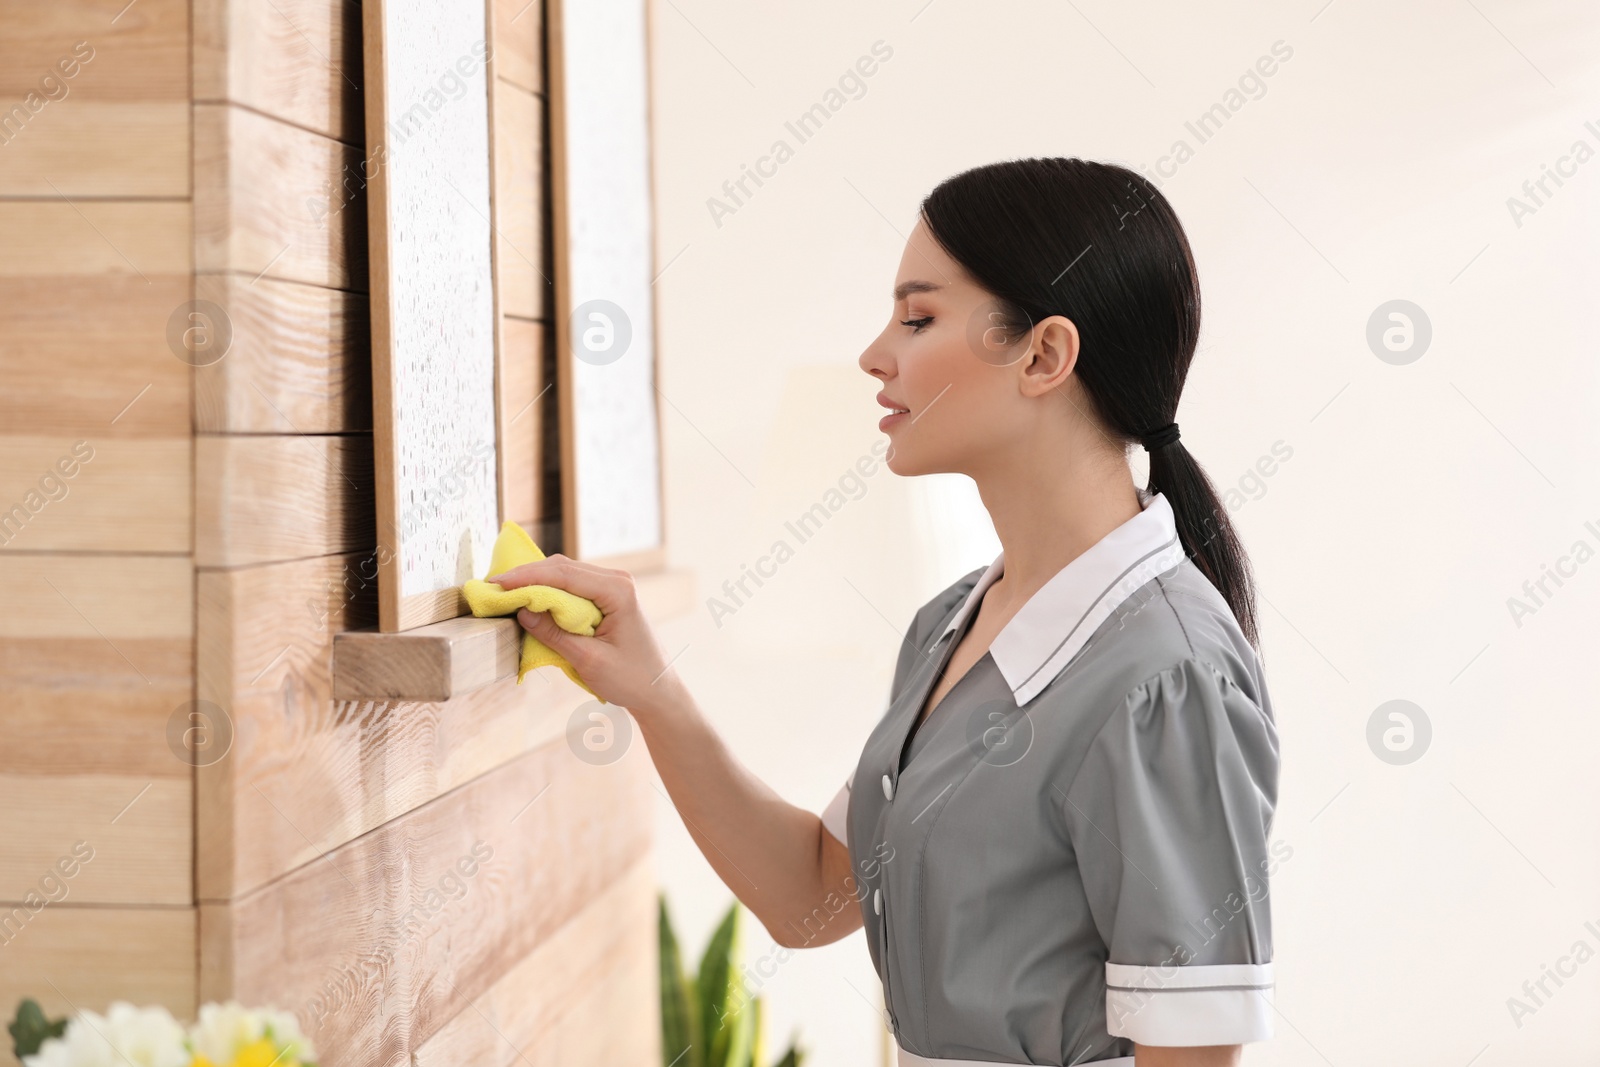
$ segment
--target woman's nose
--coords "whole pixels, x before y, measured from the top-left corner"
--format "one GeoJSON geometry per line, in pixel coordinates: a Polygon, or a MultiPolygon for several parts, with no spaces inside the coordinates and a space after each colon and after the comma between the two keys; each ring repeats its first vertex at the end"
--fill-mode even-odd
{"type": "Polygon", "coordinates": [[[881,337],[876,339],[865,348],[858,359],[858,365],[868,374],[881,379],[889,377],[889,369],[890,361],[883,356],[880,347],[881,337]]]}

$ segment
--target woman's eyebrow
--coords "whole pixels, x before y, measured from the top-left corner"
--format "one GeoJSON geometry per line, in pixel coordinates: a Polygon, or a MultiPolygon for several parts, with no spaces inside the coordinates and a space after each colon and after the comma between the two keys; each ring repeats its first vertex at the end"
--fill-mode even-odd
{"type": "Polygon", "coordinates": [[[910,280],[897,285],[894,289],[894,299],[898,301],[903,300],[908,294],[915,293],[933,292],[940,290],[941,286],[935,283],[919,280],[910,280]]]}

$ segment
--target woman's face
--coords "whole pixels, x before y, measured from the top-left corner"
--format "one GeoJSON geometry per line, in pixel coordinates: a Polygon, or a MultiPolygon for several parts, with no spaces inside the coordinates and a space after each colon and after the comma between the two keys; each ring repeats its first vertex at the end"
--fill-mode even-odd
{"type": "Polygon", "coordinates": [[[891,437],[886,463],[893,472],[905,476],[952,471],[971,474],[991,458],[1002,462],[1027,440],[1046,407],[1058,419],[1062,405],[1032,403],[1033,399],[1056,388],[1069,376],[1077,351],[1077,333],[1070,320],[1054,315],[1008,346],[995,324],[995,302],[942,248],[920,218],[906,245],[895,280],[893,312],[887,326],[859,357],[859,366],[881,382],[880,403],[885,404],[879,427],[891,437]],[[890,408],[907,409],[905,414],[890,414],[890,408]]]}

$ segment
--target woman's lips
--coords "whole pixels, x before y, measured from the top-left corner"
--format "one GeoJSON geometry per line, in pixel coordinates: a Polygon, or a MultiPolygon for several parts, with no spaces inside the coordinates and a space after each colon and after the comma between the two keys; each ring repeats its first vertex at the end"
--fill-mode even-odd
{"type": "Polygon", "coordinates": [[[878,426],[881,431],[886,431],[898,424],[903,420],[909,417],[909,411],[891,412],[880,419],[878,426]]]}

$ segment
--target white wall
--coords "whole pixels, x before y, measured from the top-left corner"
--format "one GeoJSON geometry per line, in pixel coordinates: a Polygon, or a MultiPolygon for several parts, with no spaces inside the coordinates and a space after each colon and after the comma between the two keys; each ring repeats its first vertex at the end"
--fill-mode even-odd
{"type": "MultiPolygon", "coordinates": [[[[1179,413],[1186,441],[1219,485],[1234,485],[1281,440],[1293,453],[1235,514],[1260,579],[1264,650],[1284,748],[1277,836],[1295,850],[1273,882],[1279,1036],[1245,1054],[1261,1066],[1391,1063],[1492,1067],[1600,1056],[1600,851],[1596,847],[1600,710],[1591,681],[1600,613],[1600,558],[1587,560],[1520,626],[1506,602],[1581,541],[1600,551],[1595,431],[1600,369],[1593,338],[1600,158],[1590,159],[1520,221],[1506,203],[1581,140],[1600,154],[1600,11],[1577,0],[1533,5],[1500,0],[1266,3],[816,2],[780,9],[715,0],[652,4],[658,231],[660,334],[670,544],[676,564],[696,568],[707,596],[758,556],[876,440],[875,385],[855,363],[890,311],[889,289],[918,201],[940,178],[977,163],[1028,155],[1075,155],[1152,167],[1195,119],[1280,39],[1294,53],[1163,186],[1184,220],[1200,264],[1206,311],[1201,347],[1179,413]],[[1380,361],[1365,340],[1369,315],[1393,298],[1417,303],[1432,323],[1431,347],[1406,366],[1380,361]],[[1425,755],[1403,767],[1382,762],[1367,745],[1368,718],[1392,698],[1420,705],[1434,732],[1425,755]],[[880,39],[894,54],[807,144],[784,129],[880,39]],[[796,153],[719,227],[705,203],[781,137],[796,153]],[[1586,961],[1537,1005],[1522,989],[1582,942],[1586,961]],[[1510,996],[1536,1010],[1514,1020],[1510,996]]],[[[885,702],[899,632],[919,604],[997,549],[968,481],[902,479],[884,470],[720,629],[704,610],[661,635],[739,755],[788,798],[819,810],[849,770],[885,702]]],[[[881,1063],[880,995],[861,934],[790,960],[765,987],[773,1057],[797,1026],[820,1066],[881,1063]]],[[[730,899],[663,799],[660,808],[662,872],[693,952],[730,899]]],[[[771,948],[753,923],[747,959],[771,948]]]]}

